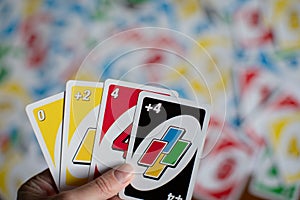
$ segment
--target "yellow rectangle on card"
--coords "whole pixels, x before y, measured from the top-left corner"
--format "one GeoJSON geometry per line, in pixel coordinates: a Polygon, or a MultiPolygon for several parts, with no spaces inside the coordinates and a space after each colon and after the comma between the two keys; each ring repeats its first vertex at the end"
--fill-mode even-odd
{"type": "Polygon", "coordinates": [[[154,178],[159,178],[159,177],[163,171],[166,166],[167,165],[164,165],[160,163],[162,159],[165,155],[166,154],[160,154],[158,158],[154,164],[154,165],[148,168],[144,174],[146,176],[154,178]]]}

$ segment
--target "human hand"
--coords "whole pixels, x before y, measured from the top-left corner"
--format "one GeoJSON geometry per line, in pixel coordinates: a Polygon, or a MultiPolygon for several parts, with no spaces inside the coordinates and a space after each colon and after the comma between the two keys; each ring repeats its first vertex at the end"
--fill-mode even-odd
{"type": "Polygon", "coordinates": [[[108,199],[113,200],[121,200],[116,194],[120,191],[130,183],[133,178],[133,169],[129,164],[124,164],[115,169],[112,169],[101,176],[90,182],[80,187],[71,190],[58,193],[55,183],[48,169],[33,177],[21,186],[18,191],[18,200],[35,200],[39,199],[50,200],[67,200],[71,199],[90,200],[104,200],[108,199]]]}

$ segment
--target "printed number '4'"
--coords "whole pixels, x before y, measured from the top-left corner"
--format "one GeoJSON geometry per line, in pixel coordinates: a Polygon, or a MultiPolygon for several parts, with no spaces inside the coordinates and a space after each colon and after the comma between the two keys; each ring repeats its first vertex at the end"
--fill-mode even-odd
{"type": "Polygon", "coordinates": [[[163,104],[159,103],[158,104],[154,106],[153,111],[156,111],[154,112],[159,113],[161,109],[161,105],[163,104]]]}
{"type": "Polygon", "coordinates": [[[115,100],[119,95],[119,88],[116,88],[111,94],[111,95],[115,100]]]}
{"type": "Polygon", "coordinates": [[[129,129],[131,130],[132,125],[131,127],[131,125],[129,126],[113,141],[112,148],[114,150],[122,151],[123,153],[123,158],[125,159],[126,157],[130,136],[128,133],[130,133],[129,129]]]}

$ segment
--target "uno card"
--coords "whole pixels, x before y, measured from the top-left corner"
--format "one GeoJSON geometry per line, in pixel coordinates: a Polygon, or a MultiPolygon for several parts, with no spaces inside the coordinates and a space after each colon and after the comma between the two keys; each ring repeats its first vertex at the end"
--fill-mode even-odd
{"type": "Polygon", "coordinates": [[[130,138],[126,162],[131,164],[135,169],[136,174],[134,180],[120,194],[121,198],[126,199],[191,199],[203,145],[209,118],[209,112],[207,106],[200,106],[190,101],[172,97],[146,92],[142,92],[139,97],[130,138]]]}
{"type": "Polygon", "coordinates": [[[66,91],[63,130],[62,153],[60,188],[64,190],[79,186],[87,182],[88,182],[88,175],[90,166],[95,135],[98,115],[102,95],[103,83],[96,82],[76,81],[67,81],[66,91]]]}
{"type": "Polygon", "coordinates": [[[263,198],[274,199],[281,199],[294,200],[298,199],[298,193],[299,187],[295,184],[286,184],[281,178],[280,171],[273,157],[274,157],[272,150],[267,144],[261,153],[255,166],[259,166],[255,170],[254,176],[251,181],[250,185],[250,189],[251,193],[263,198]]]}
{"type": "Polygon", "coordinates": [[[101,173],[109,168],[125,162],[126,153],[128,148],[128,144],[135,110],[139,94],[143,91],[149,91],[162,94],[171,95],[178,95],[175,91],[154,87],[116,80],[109,79],[105,81],[99,116],[96,136],[94,145],[92,162],[89,175],[90,179],[97,177],[99,173],[101,173]]]}
{"type": "Polygon", "coordinates": [[[250,173],[253,155],[253,151],[247,144],[242,142],[236,135],[229,125],[221,121],[215,117],[210,119],[209,130],[205,144],[204,151],[206,152],[209,150],[206,157],[202,158],[196,181],[194,192],[194,196],[200,199],[210,199],[214,200],[221,199],[238,199],[246,184],[247,179],[250,173]],[[206,145],[216,141],[215,135],[219,136],[219,127],[223,128],[219,139],[212,150],[210,145],[206,145]]]}
{"type": "Polygon", "coordinates": [[[265,130],[269,135],[270,143],[274,151],[275,158],[277,159],[278,165],[284,179],[289,184],[298,182],[300,179],[300,135],[298,134],[300,127],[300,98],[296,94],[298,93],[293,93],[287,94],[292,91],[287,92],[285,95],[282,91],[271,103],[267,113],[264,120],[265,126],[265,130]]]}
{"type": "Polygon", "coordinates": [[[263,2],[265,9],[266,19],[268,19],[267,23],[271,25],[275,33],[275,48],[279,50],[287,50],[298,49],[300,44],[300,40],[299,36],[300,30],[300,25],[299,21],[300,11],[299,1],[295,0],[286,1],[278,6],[278,3],[271,0],[268,0],[263,2]]]}
{"type": "Polygon", "coordinates": [[[259,1],[250,1],[246,3],[233,14],[233,28],[235,40],[236,40],[238,45],[244,48],[250,49],[252,48],[254,49],[258,47],[262,48],[262,47],[266,48],[267,47],[272,48],[274,39],[273,31],[264,21],[262,8],[260,6],[259,1]]]}
{"type": "Polygon", "coordinates": [[[276,161],[281,174],[286,183],[293,184],[300,180],[300,149],[299,151],[300,138],[298,132],[300,128],[300,98],[297,88],[290,84],[282,84],[281,87],[269,100],[262,111],[252,115],[252,119],[248,119],[248,126],[251,126],[258,136],[259,135],[265,137],[267,141],[271,146],[275,161],[276,161]]]}
{"type": "Polygon", "coordinates": [[[255,112],[259,111],[267,102],[273,94],[279,87],[279,83],[278,79],[269,72],[265,70],[260,66],[250,66],[248,67],[240,67],[235,69],[235,76],[237,79],[236,85],[237,85],[239,97],[239,109],[241,114],[242,120],[248,117],[255,112]]]}
{"type": "Polygon", "coordinates": [[[62,126],[63,117],[64,101],[64,92],[58,94],[39,101],[31,104],[26,107],[26,111],[32,126],[41,149],[46,161],[57,187],[59,188],[59,174],[60,170],[61,148],[62,126]]]}

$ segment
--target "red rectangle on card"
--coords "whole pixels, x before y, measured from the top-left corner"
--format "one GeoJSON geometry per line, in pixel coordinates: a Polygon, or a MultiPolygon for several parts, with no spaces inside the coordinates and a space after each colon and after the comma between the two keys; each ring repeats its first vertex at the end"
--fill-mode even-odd
{"type": "Polygon", "coordinates": [[[142,165],[151,166],[152,166],[165,147],[167,144],[167,142],[162,141],[154,139],[148,147],[147,149],[142,156],[138,163],[142,165]]]}

